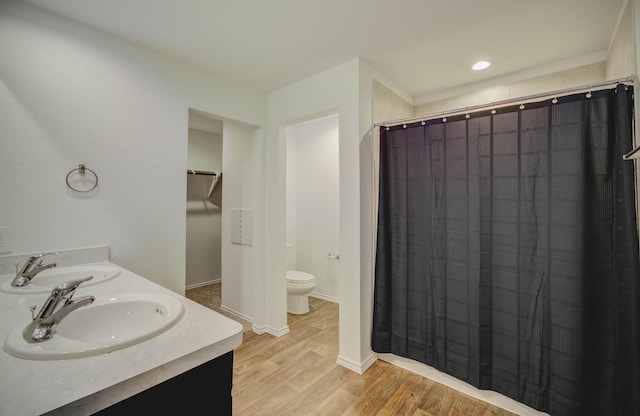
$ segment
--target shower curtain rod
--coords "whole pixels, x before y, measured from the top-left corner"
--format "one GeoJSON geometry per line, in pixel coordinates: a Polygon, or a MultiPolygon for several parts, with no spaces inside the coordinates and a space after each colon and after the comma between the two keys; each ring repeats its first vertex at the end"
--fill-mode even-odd
{"type": "Polygon", "coordinates": [[[435,113],[374,123],[374,127],[388,127],[409,122],[423,121],[441,117],[468,113],[474,111],[489,109],[493,109],[516,103],[523,104],[532,100],[543,98],[556,97],[579,91],[591,91],[612,85],[616,85],[620,83],[627,84],[634,84],[635,80],[635,76],[631,75],[626,77],[587,85],[574,87],[548,92],[497,101],[491,103],[471,106],[435,113]]]}

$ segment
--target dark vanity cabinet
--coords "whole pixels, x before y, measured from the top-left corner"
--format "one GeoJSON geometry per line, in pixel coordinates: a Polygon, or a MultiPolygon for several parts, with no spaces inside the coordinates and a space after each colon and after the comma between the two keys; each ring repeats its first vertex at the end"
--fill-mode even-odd
{"type": "Polygon", "coordinates": [[[154,414],[161,415],[177,409],[179,414],[190,414],[224,416],[232,416],[232,399],[231,395],[233,371],[233,350],[225,354],[142,392],[94,414],[99,416],[126,415],[137,413],[142,414],[154,414]]]}

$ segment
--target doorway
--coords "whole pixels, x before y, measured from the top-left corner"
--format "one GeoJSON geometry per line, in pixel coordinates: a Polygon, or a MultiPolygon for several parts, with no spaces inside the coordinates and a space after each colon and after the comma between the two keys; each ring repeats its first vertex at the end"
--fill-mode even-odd
{"type": "Polygon", "coordinates": [[[217,186],[222,169],[223,126],[222,122],[205,113],[189,110],[189,119],[187,165],[186,252],[186,290],[221,282],[221,221],[222,216],[221,201],[221,193],[217,186]]]}
{"type": "MultiPolygon", "coordinates": [[[[185,296],[205,306],[242,324],[245,331],[252,328],[255,280],[260,245],[253,243],[234,244],[233,212],[240,208],[247,213],[253,211],[261,197],[255,184],[255,178],[261,167],[255,160],[256,138],[260,136],[255,131],[255,127],[198,110],[189,109],[189,121],[186,178],[187,182],[185,296]]],[[[245,227],[243,236],[251,229],[245,227]]]]}
{"type": "Polygon", "coordinates": [[[309,273],[315,277],[316,286],[308,296],[335,303],[339,303],[339,229],[340,215],[339,192],[339,139],[338,114],[331,114],[288,126],[285,130],[287,146],[286,171],[286,222],[287,270],[296,270],[309,273]]]}

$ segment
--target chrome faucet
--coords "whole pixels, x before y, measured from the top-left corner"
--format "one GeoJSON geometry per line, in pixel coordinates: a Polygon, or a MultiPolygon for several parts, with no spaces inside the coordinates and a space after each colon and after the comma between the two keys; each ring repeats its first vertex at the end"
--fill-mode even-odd
{"type": "Polygon", "coordinates": [[[49,255],[58,254],[56,253],[45,253],[32,256],[27,260],[20,271],[18,271],[18,264],[16,264],[16,275],[10,285],[14,287],[23,287],[28,286],[31,280],[39,273],[44,270],[58,266],[55,262],[47,264],[43,264],[42,258],[49,255]]]}
{"type": "Polygon", "coordinates": [[[76,299],[71,299],[79,285],[93,278],[93,275],[83,278],[62,283],[54,288],[48,298],[44,303],[37,315],[34,316],[32,322],[24,329],[23,334],[24,339],[30,343],[34,343],[46,341],[52,338],[55,332],[57,325],[68,315],[80,307],[91,304],[95,299],[93,296],[86,296],[76,299]]]}

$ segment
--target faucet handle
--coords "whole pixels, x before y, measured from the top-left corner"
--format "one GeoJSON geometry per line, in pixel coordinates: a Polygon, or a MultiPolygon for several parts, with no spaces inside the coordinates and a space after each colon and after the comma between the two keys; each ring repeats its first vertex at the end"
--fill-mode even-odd
{"type": "Polygon", "coordinates": [[[58,291],[62,297],[66,296],[70,294],[72,296],[75,291],[78,287],[81,284],[92,279],[93,275],[86,277],[69,281],[62,283],[54,288],[54,291],[58,291]]]}
{"type": "Polygon", "coordinates": [[[16,274],[22,274],[27,272],[33,267],[35,263],[39,260],[38,266],[42,264],[42,258],[46,256],[53,255],[58,255],[60,252],[49,252],[47,253],[43,253],[30,256],[25,262],[21,270],[19,272],[18,269],[19,263],[16,264],[16,274]]]}
{"type": "Polygon", "coordinates": [[[54,255],[59,255],[59,252],[49,252],[45,253],[41,253],[33,256],[31,257],[40,258],[47,256],[54,255]]]}
{"type": "Polygon", "coordinates": [[[42,258],[46,256],[59,255],[59,252],[49,252],[47,253],[43,253],[32,256],[33,261],[39,260],[38,265],[42,265],[42,258]]]}
{"type": "Polygon", "coordinates": [[[60,253],[58,252],[46,252],[48,253],[43,253],[32,255],[30,256],[26,262],[28,263],[32,263],[36,261],[37,260],[39,260],[46,256],[57,255],[60,253]]]}

